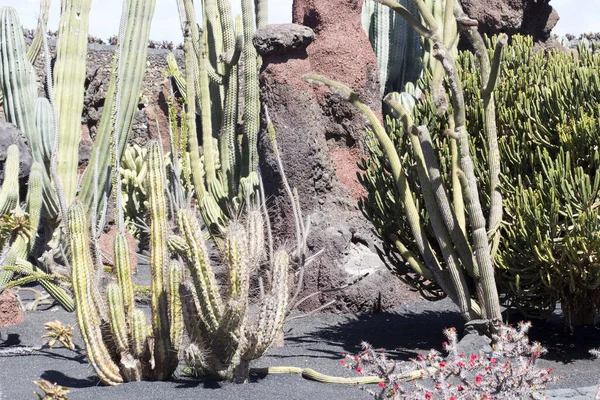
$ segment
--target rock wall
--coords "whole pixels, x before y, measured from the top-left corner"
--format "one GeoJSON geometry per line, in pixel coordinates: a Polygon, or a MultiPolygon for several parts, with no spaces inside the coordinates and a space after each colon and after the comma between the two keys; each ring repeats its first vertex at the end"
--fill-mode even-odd
{"type": "MultiPolygon", "coordinates": [[[[262,99],[276,130],[285,170],[291,186],[297,188],[303,213],[311,218],[308,248],[313,253],[322,252],[307,268],[301,296],[341,286],[369,272],[369,275],[356,284],[342,291],[324,292],[302,304],[300,309],[311,310],[336,298],[335,309],[342,311],[369,311],[386,308],[415,295],[407,290],[399,280],[392,277],[375,252],[376,238],[371,232],[371,227],[357,208],[357,200],[364,192],[356,177],[357,163],[363,153],[362,136],[366,126],[364,117],[352,106],[327,90],[307,84],[301,78],[304,73],[314,72],[339,81],[353,88],[365,102],[380,115],[381,105],[376,59],[360,22],[362,1],[334,0],[330,1],[308,0],[295,0],[293,7],[294,23],[311,28],[315,36],[314,42],[305,47],[290,48],[285,54],[281,50],[257,49],[262,54],[263,64],[260,76],[262,99]]],[[[278,238],[288,239],[294,236],[293,218],[289,202],[281,187],[281,181],[267,136],[263,134],[259,142],[261,169],[278,238]]],[[[275,26],[257,33],[254,43],[283,40],[290,35],[290,30],[296,30],[298,35],[309,35],[296,26],[275,26]]],[[[298,39],[296,43],[306,43],[306,40],[298,39]]]]}

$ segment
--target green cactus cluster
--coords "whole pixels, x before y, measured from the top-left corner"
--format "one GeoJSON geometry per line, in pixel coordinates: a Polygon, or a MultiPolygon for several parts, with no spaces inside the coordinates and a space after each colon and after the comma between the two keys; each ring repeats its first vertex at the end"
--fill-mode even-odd
{"type": "Polygon", "coordinates": [[[98,282],[98,271],[89,246],[91,229],[82,203],[76,202],[71,206],[68,215],[73,287],[76,299],[78,320],[90,361],[102,381],[110,385],[137,380],[167,380],[176,369],[185,330],[191,342],[184,352],[188,364],[198,374],[229,380],[244,381],[248,379],[250,361],[262,355],[280,333],[288,308],[288,271],[290,267],[290,256],[283,250],[275,252],[271,260],[266,249],[265,226],[262,208],[250,205],[243,216],[227,225],[225,236],[221,243],[217,263],[195,211],[183,207],[176,212],[177,234],[171,234],[167,196],[168,189],[164,158],[157,142],[153,142],[146,153],[147,170],[144,183],[147,193],[150,238],[151,298],[151,324],[147,324],[143,311],[136,307],[127,245],[124,234],[118,233],[115,239],[115,267],[116,281],[106,287],[104,300],[98,282]],[[217,279],[217,268],[226,270],[225,279],[217,279]],[[259,294],[254,296],[250,287],[258,284],[259,294]],[[179,259],[187,267],[185,273],[179,259]]]}
{"type": "Polygon", "coordinates": [[[178,364],[178,350],[181,343],[182,321],[177,287],[183,278],[182,267],[176,262],[170,262],[167,247],[167,211],[165,194],[166,182],[163,157],[158,144],[154,143],[148,151],[146,182],[150,223],[151,313],[151,323],[147,322],[145,312],[135,305],[134,292],[128,246],[124,234],[120,231],[115,238],[115,266],[117,282],[108,283],[103,300],[98,280],[97,263],[94,262],[90,248],[90,227],[84,205],[77,201],[70,207],[68,217],[72,272],[72,282],[76,301],[78,322],[91,364],[104,384],[113,385],[128,381],[151,380],[164,380],[170,378],[178,364]]]}
{"type": "Polygon", "coordinates": [[[196,374],[245,383],[249,378],[249,362],[259,357],[269,348],[280,333],[287,312],[288,292],[288,273],[291,258],[285,250],[275,252],[272,259],[268,260],[265,246],[263,214],[257,205],[250,205],[243,219],[230,222],[226,229],[221,252],[221,263],[226,269],[226,280],[220,289],[215,277],[216,265],[211,259],[208,247],[194,214],[188,210],[181,210],[178,215],[178,236],[170,237],[169,246],[184,259],[190,271],[190,279],[180,286],[184,319],[191,343],[185,352],[186,362],[196,374]],[[258,278],[260,293],[256,296],[251,295],[251,282],[256,283],[258,278]]]}
{"type": "Polygon", "coordinates": [[[29,173],[28,188],[25,209],[21,207],[19,196],[19,150],[17,145],[11,145],[7,150],[4,173],[5,178],[0,189],[0,247],[5,250],[0,258],[0,291],[11,287],[23,285],[36,281],[68,311],[74,311],[74,301],[65,287],[68,283],[66,278],[56,274],[46,273],[27,261],[36,244],[37,232],[42,210],[43,183],[42,176],[43,167],[38,163],[33,164],[29,173]]]}
{"type": "Polygon", "coordinates": [[[187,125],[189,130],[189,158],[194,191],[203,217],[212,232],[222,233],[231,213],[244,198],[246,190],[254,191],[258,185],[257,170],[258,166],[257,137],[260,126],[260,106],[258,76],[260,60],[252,43],[252,38],[256,28],[266,24],[266,1],[242,0],[242,16],[233,21],[230,2],[226,0],[205,0],[201,2],[203,31],[198,28],[194,6],[191,0],[180,0],[178,5],[185,41],[185,83],[175,68],[171,59],[170,69],[180,93],[185,96],[187,125]],[[196,112],[200,115],[200,125],[196,125],[196,112]],[[237,87],[240,80],[244,82],[244,88],[237,87]],[[240,59],[244,62],[243,68],[239,68],[240,59]]]}

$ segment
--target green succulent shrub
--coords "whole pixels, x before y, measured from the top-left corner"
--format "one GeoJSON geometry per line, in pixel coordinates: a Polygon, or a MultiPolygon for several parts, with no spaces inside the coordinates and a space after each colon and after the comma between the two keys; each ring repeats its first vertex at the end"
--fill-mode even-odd
{"type": "MultiPolygon", "coordinates": [[[[600,141],[600,79],[597,72],[600,65],[600,57],[592,46],[580,46],[576,53],[556,51],[533,51],[533,40],[529,37],[514,36],[505,50],[498,86],[495,92],[497,129],[501,171],[500,186],[504,208],[503,219],[488,231],[488,237],[501,232],[500,241],[491,240],[497,283],[504,304],[516,308],[529,318],[547,318],[560,300],[569,324],[590,323],[600,306],[600,264],[598,258],[600,247],[600,173],[600,154],[598,148],[600,141]]],[[[414,273],[402,259],[393,237],[405,238],[408,226],[396,203],[393,183],[383,152],[375,140],[368,140],[370,158],[359,166],[364,172],[360,180],[370,194],[359,204],[366,216],[372,221],[384,243],[384,252],[402,279],[419,290],[426,298],[434,300],[445,296],[437,284],[414,273]]],[[[465,96],[467,128],[471,135],[469,139],[484,212],[489,212],[490,196],[483,103],[479,99],[481,80],[477,58],[471,52],[461,52],[458,59],[459,73],[465,96]]],[[[441,160],[442,180],[447,183],[453,180],[451,147],[440,145],[447,140],[448,117],[436,114],[436,107],[430,99],[429,76],[424,76],[418,85],[425,94],[416,101],[413,116],[417,124],[425,124],[431,128],[436,151],[441,160]]],[[[411,181],[418,183],[414,157],[409,141],[399,130],[400,122],[387,117],[388,128],[396,134],[391,136],[399,154],[404,154],[403,162],[411,181]]],[[[492,40],[488,45],[489,53],[493,53],[492,40]]],[[[422,217],[427,218],[426,212],[421,210],[422,217]]]]}

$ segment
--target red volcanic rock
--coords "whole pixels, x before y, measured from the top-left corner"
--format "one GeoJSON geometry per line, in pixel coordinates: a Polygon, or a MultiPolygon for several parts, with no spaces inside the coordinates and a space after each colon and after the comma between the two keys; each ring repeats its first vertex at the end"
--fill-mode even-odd
{"type": "Polygon", "coordinates": [[[24,317],[22,312],[20,308],[16,297],[12,289],[5,289],[0,296],[0,328],[18,324],[24,322],[24,317]]]}
{"type": "MultiPolygon", "coordinates": [[[[352,105],[327,89],[314,86],[302,81],[302,75],[311,72],[336,80],[352,88],[377,114],[382,113],[376,58],[361,24],[362,1],[334,0],[294,0],[293,22],[313,29],[316,38],[307,46],[291,46],[263,53],[260,79],[262,100],[274,125],[285,171],[290,185],[298,190],[303,215],[311,217],[310,234],[307,241],[309,252],[321,254],[306,269],[300,298],[318,291],[341,286],[369,272],[367,277],[348,290],[323,293],[301,304],[301,310],[311,310],[334,299],[338,300],[334,309],[339,311],[366,312],[395,305],[412,296],[399,280],[392,278],[374,250],[379,241],[372,233],[372,227],[357,208],[357,199],[365,193],[357,178],[357,163],[363,155],[362,146],[366,122],[364,116],[352,105]]],[[[294,224],[288,199],[282,190],[281,180],[267,135],[263,134],[259,141],[260,165],[276,237],[284,245],[294,237],[294,224]]],[[[295,26],[276,25],[255,35],[255,43],[284,43],[280,38],[295,38],[288,43],[307,43],[312,34],[295,26]]]]}

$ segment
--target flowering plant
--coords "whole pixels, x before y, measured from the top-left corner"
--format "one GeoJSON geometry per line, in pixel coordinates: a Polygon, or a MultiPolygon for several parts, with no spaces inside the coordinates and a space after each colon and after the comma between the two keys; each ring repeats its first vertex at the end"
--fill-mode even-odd
{"type": "Polygon", "coordinates": [[[357,355],[343,355],[342,364],[361,374],[378,376],[383,379],[378,389],[366,388],[367,392],[377,399],[446,399],[450,400],[469,399],[542,399],[546,396],[541,390],[546,389],[547,384],[562,379],[558,376],[551,376],[552,368],[540,369],[535,367],[535,362],[546,350],[539,342],[530,343],[526,333],[532,325],[528,322],[521,322],[517,329],[509,326],[501,325],[497,334],[493,335],[494,344],[492,353],[465,354],[459,350],[456,328],[446,329],[444,333],[448,339],[443,345],[448,354],[445,358],[437,350],[431,350],[425,355],[420,355],[411,362],[400,362],[388,359],[384,350],[378,352],[369,344],[365,342],[361,343],[363,350],[357,355]]]}

